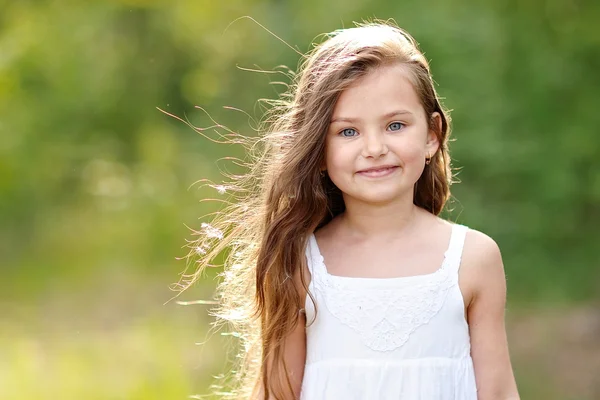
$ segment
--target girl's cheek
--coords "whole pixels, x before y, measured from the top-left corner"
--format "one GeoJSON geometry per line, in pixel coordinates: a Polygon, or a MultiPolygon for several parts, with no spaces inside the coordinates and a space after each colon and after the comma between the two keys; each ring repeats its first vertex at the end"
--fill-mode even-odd
{"type": "Polygon", "coordinates": [[[420,163],[422,160],[424,163],[424,158],[422,155],[422,151],[420,149],[413,151],[411,154],[411,161],[416,163],[420,163]]]}
{"type": "Polygon", "coordinates": [[[401,154],[402,161],[406,164],[412,164],[418,162],[422,158],[423,150],[419,147],[412,143],[403,147],[401,154]]]}
{"type": "Polygon", "coordinates": [[[415,137],[416,138],[411,138],[411,140],[407,142],[404,148],[405,152],[405,156],[412,161],[424,161],[425,157],[425,150],[422,141],[415,137]]]}

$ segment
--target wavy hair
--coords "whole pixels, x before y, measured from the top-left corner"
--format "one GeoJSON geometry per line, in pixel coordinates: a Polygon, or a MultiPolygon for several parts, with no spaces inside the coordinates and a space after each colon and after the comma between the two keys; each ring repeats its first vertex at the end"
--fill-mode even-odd
{"type": "Polygon", "coordinates": [[[305,250],[309,235],[345,210],[341,192],[320,169],[324,162],[325,138],[336,101],[342,92],[356,81],[378,67],[394,64],[402,64],[409,73],[411,81],[440,144],[439,148],[414,186],[414,204],[436,215],[440,213],[449,197],[452,178],[447,144],[450,131],[449,118],[436,92],[428,63],[410,34],[389,22],[369,22],[325,35],[326,39],[304,56],[287,92],[273,103],[256,138],[247,138],[248,173],[234,178],[227,186],[235,196],[233,200],[197,233],[198,238],[190,243],[189,259],[194,259],[197,269],[191,274],[183,275],[178,287],[184,290],[201,277],[203,271],[224,253],[223,271],[217,289],[218,307],[212,312],[218,323],[227,323],[239,340],[238,364],[232,375],[232,387],[223,397],[240,399],[257,398],[259,392],[269,399],[289,399],[292,392],[288,369],[283,358],[285,337],[298,325],[298,312],[304,308],[303,297],[292,277],[300,275],[303,287],[307,290],[305,250]],[[441,115],[441,130],[431,117],[435,111],[441,115]]]}

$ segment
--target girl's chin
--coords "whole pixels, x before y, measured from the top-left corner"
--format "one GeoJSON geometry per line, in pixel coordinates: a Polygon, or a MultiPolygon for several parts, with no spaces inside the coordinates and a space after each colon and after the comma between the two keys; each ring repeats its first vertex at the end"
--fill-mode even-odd
{"type": "Polygon", "coordinates": [[[363,203],[382,204],[392,203],[408,196],[412,199],[412,190],[409,189],[405,190],[398,190],[400,189],[392,190],[367,190],[355,191],[351,193],[345,193],[344,198],[346,202],[353,201],[358,201],[363,203]]]}

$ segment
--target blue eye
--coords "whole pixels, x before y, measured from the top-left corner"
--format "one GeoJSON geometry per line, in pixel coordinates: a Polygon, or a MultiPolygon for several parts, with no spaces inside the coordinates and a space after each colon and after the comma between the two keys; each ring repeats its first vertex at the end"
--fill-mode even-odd
{"type": "Polygon", "coordinates": [[[401,129],[401,128],[405,125],[399,122],[394,122],[389,125],[388,128],[389,129],[393,131],[397,131],[401,129]]]}
{"type": "Polygon", "coordinates": [[[355,136],[356,135],[353,135],[357,133],[355,129],[350,128],[346,128],[340,132],[341,136],[346,137],[351,137],[355,136]]]}

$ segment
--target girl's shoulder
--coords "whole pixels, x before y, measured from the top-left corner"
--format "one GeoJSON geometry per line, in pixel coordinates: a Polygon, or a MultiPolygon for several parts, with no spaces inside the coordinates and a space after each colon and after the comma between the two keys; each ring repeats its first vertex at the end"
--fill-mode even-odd
{"type": "Polygon", "coordinates": [[[486,234],[477,230],[469,228],[467,231],[463,251],[463,263],[471,263],[480,268],[484,265],[494,264],[501,260],[501,256],[500,249],[496,241],[486,234]]]}
{"type": "Polygon", "coordinates": [[[468,229],[465,239],[460,267],[460,275],[461,285],[475,296],[485,291],[505,291],[505,272],[500,249],[496,241],[486,234],[474,229],[468,229]]]}

